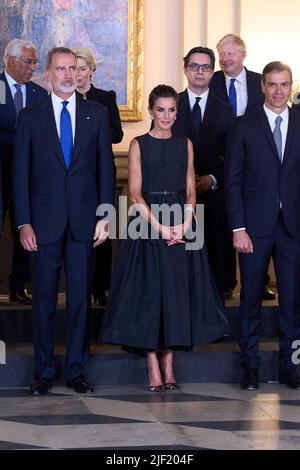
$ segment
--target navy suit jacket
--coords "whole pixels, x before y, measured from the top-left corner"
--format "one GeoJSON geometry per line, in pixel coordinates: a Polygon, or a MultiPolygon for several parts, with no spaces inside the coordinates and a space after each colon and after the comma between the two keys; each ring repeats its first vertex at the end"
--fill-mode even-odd
{"type": "Polygon", "coordinates": [[[231,229],[245,227],[250,236],[261,238],[270,236],[273,232],[278,221],[281,201],[284,220],[289,234],[293,237],[300,237],[300,217],[296,214],[300,204],[300,148],[299,142],[300,124],[300,114],[294,109],[289,109],[289,123],[284,155],[282,164],[280,161],[271,129],[263,107],[236,119],[228,138],[228,149],[225,162],[225,192],[229,221],[231,229]]]}
{"type": "Polygon", "coordinates": [[[12,176],[13,186],[13,194],[16,226],[27,224],[32,224],[37,236],[37,242],[43,244],[55,243],[62,235],[68,222],[76,240],[82,242],[88,242],[92,240],[94,230],[96,222],[96,209],[99,204],[105,203],[114,204],[114,171],[108,115],[106,108],[96,103],[77,96],[76,101],[76,124],[73,157],[69,169],[66,168],[56,127],[51,97],[50,95],[48,99],[30,108],[23,109],[19,114],[16,134],[12,176]]]}
{"type": "Polygon", "coordinates": [[[90,90],[86,94],[86,99],[96,102],[106,107],[108,111],[109,115],[109,119],[112,138],[112,143],[116,144],[121,142],[123,137],[123,132],[121,124],[119,112],[116,101],[116,95],[113,90],[107,91],[101,89],[95,88],[92,84],[90,90]]]}
{"type": "MultiPolygon", "coordinates": [[[[245,114],[256,109],[264,103],[264,94],[261,88],[261,74],[251,71],[250,71],[245,68],[246,72],[247,89],[248,97],[247,108],[246,106],[245,114]]],[[[214,73],[214,74],[210,83],[210,90],[223,101],[229,102],[227,90],[226,85],[225,75],[222,70],[214,73]]]]}
{"type": "MultiPolygon", "coordinates": [[[[232,110],[230,105],[222,101],[210,91],[209,92],[200,132],[200,141],[199,148],[194,147],[194,165],[196,174],[200,176],[205,175],[212,174],[217,180],[219,188],[223,183],[224,164],[225,150],[225,144],[227,132],[233,120],[232,110]]],[[[193,134],[192,115],[187,89],[179,94],[179,105],[176,120],[171,131],[176,135],[188,137],[193,142],[195,139],[193,134]]]]}
{"type": "MultiPolygon", "coordinates": [[[[0,79],[5,85],[6,96],[5,97],[5,103],[0,103],[0,146],[3,153],[2,157],[4,157],[12,155],[14,140],[16,125],[16,117],[17,119],[13,98],[7,81],[4,72],[0,74],[0,79]]],[[[48,94],[46,90],[40,86],[32,82],[26,83],[26,107],[31,106],[47,98],[48,94]]]]}
{"type": "MultiPolygon", "coordinates": [[[[2,188],[2,168],[0,163],[0,237],[1,236],[3,229],[3,205],[2,188]]],[[[1,150],[0,148],[0,161],[1,163],[1,150]]]]}

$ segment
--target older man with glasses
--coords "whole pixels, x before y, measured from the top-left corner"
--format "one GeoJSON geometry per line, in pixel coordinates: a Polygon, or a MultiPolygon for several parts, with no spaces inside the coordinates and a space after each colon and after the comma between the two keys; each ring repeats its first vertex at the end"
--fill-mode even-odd
{"type": "MultiPolygon", "coordinates": [[[[16,122],[19,111],[26,106],[30,106],[46,98],[47,96],[47,91],[38,85],[30,81],[38,65],[37,55],[35,47],[31,42],[18,39],[14,39],[8,43],[4,53],[5,70],[0,76],[1,90],[5,91],[1,97],[0,114],[0,149],[2,173],[3,207],[3,220],[7,211],[9,211],[13,226],[13,219],[11,199],[11,167],[15,135],[16,122]]],[[[9,278],[10,300],[23,305],[31,305],[31,298],[27,293],[25,287],[25,283],[30,280],[29,255],[22,247],[19,240],[19,231],[14,231],[14,244],[12,266],[11,274],[9,278]]]]}
{"type": "Polygon", "coordinates": [[[184,63],[184,72],[188,82],[188,86],[186,90],[179,94],[179,107],[176,120],[173,127],[173,133],[188,137],[193,143],[196,180],[197,202],[204,204],[205,224],[205,241],[207,246],[210,265],[217,285],[221,295],[223,296],[224,286],[224,279],[226,267],[224,261],[226,249],[232,249],[228,230],[226,230],[226,213],[224,200],[223,181],[225,146],[225,140],[228,129],[233,119],[233,115],[230,105],[223,102],[211,93],[209,86],[214,72],[215,58],[213,51],[208,48],[199,46],[192,48],[183,59],[184,63]]]}

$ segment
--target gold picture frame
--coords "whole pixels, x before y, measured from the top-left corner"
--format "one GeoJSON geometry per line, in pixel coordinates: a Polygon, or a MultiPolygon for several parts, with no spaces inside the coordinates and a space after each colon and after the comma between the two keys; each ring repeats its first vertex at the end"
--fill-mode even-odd
{"type": "Polygon", "coordinates": [[[144,8],[144,0],[128,0],[128,39],[127,62],[127,104],[119,106],[121,121],[139,121],[143,119],[143,63],[144,41],[144,20],[143,16],[144,8]]]}

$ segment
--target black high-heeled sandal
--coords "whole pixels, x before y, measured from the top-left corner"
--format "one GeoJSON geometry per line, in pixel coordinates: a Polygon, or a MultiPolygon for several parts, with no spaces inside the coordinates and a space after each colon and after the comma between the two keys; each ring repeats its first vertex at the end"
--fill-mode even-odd
{"type": "Polygon", "coordinates": [[[156,385],[152,386],[149,386],[149,391],[156,393],[160,393],[164,392],[164,388],[163,384],[162,384],[155,386],[156,385]]]}
{"type": "Polygon", "coordinates": [[[167,390],[177,390],[179,388],[177,384],[178,383],[172,382],[168,383],[164,383],[163,385],[166,391],[167,390]]]}

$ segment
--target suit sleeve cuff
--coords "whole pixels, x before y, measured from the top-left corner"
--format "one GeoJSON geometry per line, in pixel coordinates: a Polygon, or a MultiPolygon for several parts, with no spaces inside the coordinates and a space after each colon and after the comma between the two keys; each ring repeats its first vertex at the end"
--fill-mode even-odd
{"type": "Polygon", "coordinates": [[[211,185],[211,190],[213,190],[213,191],[217,189],[218,188],[217,179],[211,174],[208,175],[211,177],[211,178],[213,182],[212,187],[211,185]]]}

